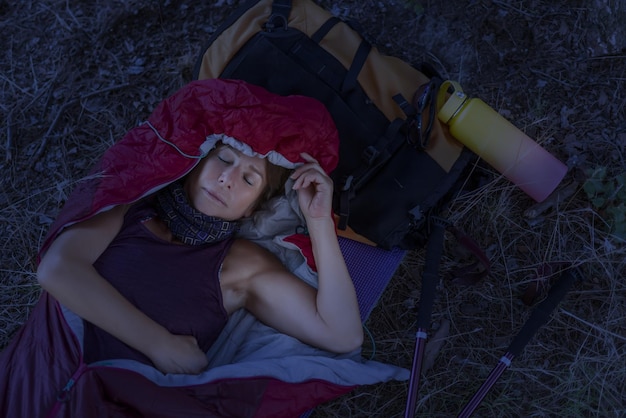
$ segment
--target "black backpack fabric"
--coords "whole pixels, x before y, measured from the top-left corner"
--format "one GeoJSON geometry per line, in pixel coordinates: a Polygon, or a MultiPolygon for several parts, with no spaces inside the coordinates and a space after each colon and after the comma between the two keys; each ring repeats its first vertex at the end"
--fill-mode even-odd
{"type": "Polygon", "coordinates": [[[239,7],[213,34],[199,58],[194,71],[194,78],[223,78],[242,79],[282,95],[298,94],[313,97],[325,104],[335,121],[340,136],[340,160],[337,169],[331,174],[335,188],[333,207],[341,235],[384,248],[414,249],[425,244],[429,216],[438,212],[454,193],[473,154],[452,138],[434,114],[438,80],[435,74],[427,74],[396,58],[381,54],[352,24],[341,20],[309,0],[253,0],[239,7]]]}

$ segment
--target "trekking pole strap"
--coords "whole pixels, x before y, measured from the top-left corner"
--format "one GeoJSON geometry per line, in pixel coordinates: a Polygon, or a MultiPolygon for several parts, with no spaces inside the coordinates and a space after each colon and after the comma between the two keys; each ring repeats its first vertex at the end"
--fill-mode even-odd
{"type": "Polygon", "coordinates": [[[455,226],[450,226],[449,230],[454,236],[460,246],[474,256],[476,261],[468,266],[460,267],[449,273],[452,279],[452,283],[460,285],[474,285],[489,274],[491,269],[490,261],[484,252],[474,240],[455,226]]]}

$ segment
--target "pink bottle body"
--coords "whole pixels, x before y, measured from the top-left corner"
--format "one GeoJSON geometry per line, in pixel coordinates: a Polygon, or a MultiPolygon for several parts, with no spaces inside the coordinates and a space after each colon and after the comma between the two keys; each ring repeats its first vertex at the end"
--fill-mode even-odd
{"type": "Polygon", "coordinates": [[[567,167],[560,161],[481,100],[476,98],[469,99],[461,91],[456,91],[443,106],[438,115],[439,119],[448,125],[452,135],[520,188],[537,202],[541,202],[554,191],[567,172],[567,167]]]}

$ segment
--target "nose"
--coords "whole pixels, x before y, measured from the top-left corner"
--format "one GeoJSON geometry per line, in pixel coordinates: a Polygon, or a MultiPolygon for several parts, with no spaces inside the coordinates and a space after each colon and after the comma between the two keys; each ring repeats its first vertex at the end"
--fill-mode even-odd
{"type": "Polygon", "coordinates": [[[233,172],[234,170],[230,167],[223,169],[218,178],[218,182],[224,186],[230,189],[232,185],[232,180],[233,172]]]}

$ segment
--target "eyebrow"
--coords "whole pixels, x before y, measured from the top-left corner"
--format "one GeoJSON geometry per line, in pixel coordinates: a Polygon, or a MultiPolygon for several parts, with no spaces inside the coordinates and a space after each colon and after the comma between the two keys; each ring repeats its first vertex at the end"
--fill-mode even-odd
{"type": "MultiPolygon", "coordinates": [[[[255,173],[263,180],[265,180],[265,176],[262,172],[256,165],[252,163],[248,163],[247,165],[249,169],[255,173]]],[[[240,158],[243,156],[247,157],[251,158],[250,157],[238,150],[234,148],[229,145],[225,145],[222,149],[226,149],[231,151],[232,152],[240,158]]],[[[263,157],[259,159],[264,162],[262,163],[267,164],[263,157]]]]}
{"type": "Polygon", "coordinates": [[[259,168],[255,165],[250,163],[249,166],[250,170],[254,172],[263,180],[265,180],[265,177],[259,168]]]}

